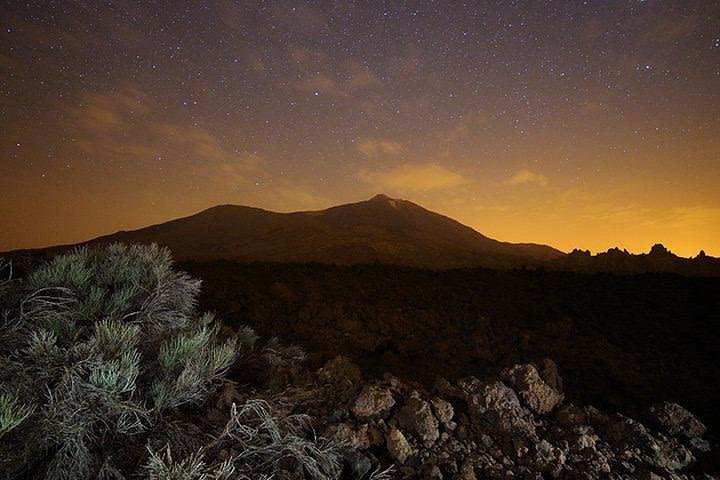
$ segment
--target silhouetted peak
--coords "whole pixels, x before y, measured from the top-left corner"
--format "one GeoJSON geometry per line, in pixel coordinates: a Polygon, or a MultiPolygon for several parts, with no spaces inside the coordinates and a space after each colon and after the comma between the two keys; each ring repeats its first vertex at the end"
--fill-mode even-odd
{"type": "Polygon", "coordinates": [[[649,253],[652,255],[667,255],[671,253],[665,246],[659,243],[652,246],[651,249],[649,253]]]}
{"type": "Polygon", "coordinates": [[[706,254],[704,251],[705,250],[700,250],[696,258],[706,258],[707,255],[706,254]]]}
{"type": "Polygon", "coordinates": [[[397,209],[401,206],[415,205],[411,202],[407,201],[390,197],[384,194],[378,194],[371,198],[368,203],[375,205],[380,205],[390,207],[393,209],[397,209]]]}
{"type": "Polygon", "coordinates": [[[208,208],[200,212],[200,214],[204,213],[208,213],[227,212],[238,210],[244,208],[238,205],[228,204],[219,204],[221,205],[216,205],[208,208]]]}
{"type": "Polygon", "coordinates": [[[221,204],[205,209],[190,217],[216,218],[221,217],[233,217],[239,215],[245,214],[248,212],[264,212],[264,210],[256,207],[231,204],[221,204]]]}
{"type": "Polygon", "coordinates": [[[394,201],[396,200],[384,194],[377,194],[368,201],[375,202],[389,202],[394,201]]]}

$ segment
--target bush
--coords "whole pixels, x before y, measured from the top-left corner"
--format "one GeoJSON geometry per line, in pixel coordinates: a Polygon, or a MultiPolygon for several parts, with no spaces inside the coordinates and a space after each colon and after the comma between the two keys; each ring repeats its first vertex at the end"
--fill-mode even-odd
{"type": "Polygon", "coordinates": [[[340,474],[337,446],[308,438],[306,421],[301,417],[274,419],[267,404],[250,402],[239,408],[233,406],[228,424],[217,432],[201,411],[209,396],[217,390],[241,350],[251,348],[256,336],[246,328],[240,337],[221,338],[213,315],[196,313],[200,282],[173,269],[169,252],[156,246],[126,246],[118,244],[95,250],[83,248],[58,256],[22,280],[12,280],[11,264],[0,262],[0,299],[2,303],[0,359],[0,476],[7,478],[87,479],[92,478],[120,479],[130,475],[154,479],[217,479],[268,476],[283,465],[280,459],[295,459],[312,478],[334,478],[340,474]]]}

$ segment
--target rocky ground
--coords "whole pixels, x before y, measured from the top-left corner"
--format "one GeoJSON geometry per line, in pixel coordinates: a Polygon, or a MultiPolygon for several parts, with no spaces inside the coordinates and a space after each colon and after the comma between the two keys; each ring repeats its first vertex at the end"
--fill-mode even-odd
{"type": "Polygon", "coordinates": [[[315,370],[340,353],[359,365],[366,377],[380,377],[386,372],[431,386],[439,375],[453,381],[472,375],[482,378],[493,378],[510,365],[552,358],[567,381],[563,389],[567,400],[579,405],[591,404],[605,411],[619,411],[639,419],[648,405],[661,401],[677,402],[696,414],[713,432],[720,432],[720,415],[715,414],[720,400],[720,369],[716,360],[720,345],[720,278],[693,278],[674,275],[593,275],[563,272],[474,270],[438,272],[379,265],[349,268],[317,265],[244,264],[216,262],[204,264],[188,264],[181,267],[203,280],[202,307],[215,312],[229,327],[247,323],[263,338],[277,337],[308,352],[307,365],[315,370]]]}
{"type": "Polygon", "coordinates": [[[430,389],[387,375],[380,380],[364,381],[359,368],[344,357],[337,357],[324,365],[320,370],[305,377],[313,387],[301,389],[303,399],[293,398],[293,408],[311,413],[318,421],[318,433],[353,446],[345,458],[347,478],[378,478],[378,472],[392,464],[391,478],[469,479],[550,479],[711,479],[713,455],[717,458],[716,442],[708,436],[705,426],[681,405],[665,402],[651,406],[641,421],[616,413],[604,413],[591,406],[580,406],[565,402],[561,378],[553,360],[544,360],[541,365],[521,364],[505,369],[499,377],[485,382],[471,376],[452,383],[441,379],[430,389]]]}

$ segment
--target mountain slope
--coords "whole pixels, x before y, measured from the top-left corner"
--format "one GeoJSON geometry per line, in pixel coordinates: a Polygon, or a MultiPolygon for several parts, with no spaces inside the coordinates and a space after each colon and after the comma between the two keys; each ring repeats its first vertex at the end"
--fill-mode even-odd
{"type": "Polygon", "coordinates": [[[452,219],[427,210],[411,202],[379,195],[367,201],[339,206],[320,211],[285,213],[277,213],[255,208],[230,205],[217,206],[191,216],[133,231],[125,231],[91,240],[89,244],[116,242],[156,243],[169,247],[177,260],[202,260],[229,259],[242,261],[313,262],[344,264],[379,262],[433,268],[469,267],[474,266],[503,267],[535,264],[562,256],[562,252],[547,246],[531,244],[512,244],[493,240],[452,219]]]}

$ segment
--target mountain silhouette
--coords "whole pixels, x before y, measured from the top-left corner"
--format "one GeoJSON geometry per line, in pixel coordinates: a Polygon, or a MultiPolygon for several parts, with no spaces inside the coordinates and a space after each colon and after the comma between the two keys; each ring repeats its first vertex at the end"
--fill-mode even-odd
{"type": "MultiPolygon", "coordinates": [[[[437,269],[484,267],[496,268],[540,267],[552,270],[633,274],[653,272],[666,272],[687,275],[720,276],[720,259],[701,253],[692,258],[679,257],[660,244],[654,245],[648,253],[635,254],[615,248],[593,255],[589,252],[577,249],[567,254],[549,246],[531,243],[507,243],[490,238],[451,218],[428,210],[410,201],[392,198],[381,194],[365,201],[341,205],[318,211],[279,213],[252,207],[233,205],[216,206],[190,216],[131,231],[122,231],[85,242],[81,245],[95,245],[115,242],[130,243],[154,243],[168,247],[177,261],[203,261],[228,260],[244,262],[315,263],[346,265],[377,263],[437,269]]],[[[75,246],[62,245],[48,248],[8,252],[13,258],[51,255],[75,246]]]]}
{"type": "Polygon", "coordinates": [[[409,201],[378,195],[369,200],[333,207],[325,210],[288,213],[278,213],[246,206],[223,205],[210,208],[194,215],[133,231],[122,231],[86,242],[91,245],[118,242],[156,243],[169,248],[177,261],[193,260],[202,261],[223,259],[239,261],[282,262],[314,262],[346,265],[378,262],[383,263],[432,268],[477,267],[509,267],[538,264],[565,255],[560,251],[546,245],[509,243],[494,240],[448,217],[435,213],[409,201]]]}

